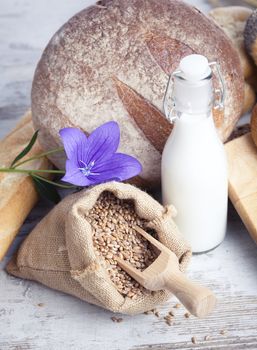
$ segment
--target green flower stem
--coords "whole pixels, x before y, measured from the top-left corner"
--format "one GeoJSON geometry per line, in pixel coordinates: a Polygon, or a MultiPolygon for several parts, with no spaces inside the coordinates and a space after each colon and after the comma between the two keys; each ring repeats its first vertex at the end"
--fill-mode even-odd
{"type": "Polygon", "coordinates": [[[54,149],[37,155],[27,159],[19,163],[18,163],[11,168],[14,169],[23,164],[33,160],[41,158],[45,156],[47,156],[54,153],[63,151],[64,149],[63,147],[59,147],[59,148],[54,149]]]}
{"type": "Polygon", "coordinates": [[[0,168],[0,172],[18,173],[25,173],[29,174],[40,173],[46,173],[61,174],[65,174],[65,171],[63,170],[45,170],[37,169],[39,170],[31,169],[23,169],[5,168],[0,168]]]}
{"type": "Polygon", "coordinates": [[[76,188],[78,186],[73,185],[75,186],[71,185],[65,185],[58,183],[56,183],[52,181],[38,175],[34,174],[33,173],[33,177],[37,178],[43,181],[58,187],[68,189],[72,188],[76,188]]]}

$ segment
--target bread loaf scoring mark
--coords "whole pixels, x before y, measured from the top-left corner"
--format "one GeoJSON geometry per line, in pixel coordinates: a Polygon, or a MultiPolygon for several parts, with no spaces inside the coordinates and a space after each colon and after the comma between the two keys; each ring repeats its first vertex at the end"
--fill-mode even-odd
{"type": "Polygon", "coordinates": [[[118,95],[127,111],[130,117],[134,119],[134,120],[138,126],[142,131],[146,137],[152,144],[160,153],[162,152],[167,139],[173,127],[170,123],[161,112],[148,101],[134,90],[114,76],[113,79],[118,95]]]}
{"type": "Polygon", "coordinates": [[[148,49],[151,55],[159,66],[160,66],[165,73],[169,75],[177,68],[181,59],[186,56],[191,54],[196,53],[192,48],[178,40],[167,36],[162,36],[152,33],[148,33],[145,37],[145,41],[148,49]]]}

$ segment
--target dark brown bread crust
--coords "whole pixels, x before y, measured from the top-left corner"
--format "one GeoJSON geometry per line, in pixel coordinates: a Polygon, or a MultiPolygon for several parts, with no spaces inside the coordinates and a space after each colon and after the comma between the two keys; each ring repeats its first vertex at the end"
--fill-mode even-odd
{"type": "Polygon", "coordinates": [[[257,65],[257,8],[250,16],[247,21],[245,28],[244,35],[245,45],[246,49],[250,55],[251,55],[257,65]]]}
{"type": "Polygon", "coordinates": [[[257,104],[256,104],[252,111],[251,118],[251,134],[255,144],[257,147],[257,104]]]}
{"type": "MultiPolygon", "coordinates": [[[[40,142],[46,150],[60,143],[58,132],[61,127],[75,125],[89,132],[101,124],[109,120],[116,120],[121,128],[121,151],[137,157],[143,165],[142,179],[154,184],[160,181],[160,171],[161,151],[171,128],[162,114],[162,104],[169,73],[175,69],[181,57],[194,52],[206,55],[210,61],[217,60],[220,64],[227,90],[225,115],[218,115],[218,130],[222,140],[227,139],[240,115],[243,102],[243,79],[238,55],[228,39],[221,29],[195,8],[175,0],[107,0],[104,7],[93,6],[82,11],[68,21],[53,37],[45,50],[35,73],[32,92],[32,112],[35,126],[40,129],[40,142]],[[120,86],[122,85],[122,95],[135,93],[135,102],[133,106],[128,106],[128,99],[122,99],[120,86]],[[151,123],[156,115],[156,125],[151,123]],[[158,142],[158,127],[161,131],[158,142]],[[154,129],[151,133],[149,126],[154,129]]],[[[63,158],[56,156],[51,158],[57,166],[64,166],[63,158]]]]}

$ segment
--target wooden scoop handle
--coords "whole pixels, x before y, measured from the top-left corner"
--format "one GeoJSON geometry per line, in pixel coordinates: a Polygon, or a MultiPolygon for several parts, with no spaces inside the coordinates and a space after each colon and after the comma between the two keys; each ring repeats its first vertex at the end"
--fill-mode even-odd
{"type": "Polygon", "coordinates": [[[204,317],[208,315],[213,309],[216,303],[216,299],[213,293],[209,289],[189,280],[183,273],[178,270],[169,274],[164,280],[164,289],[168,289],[170,291],[175,295],[191,314],[198,317],[204,317]]]}

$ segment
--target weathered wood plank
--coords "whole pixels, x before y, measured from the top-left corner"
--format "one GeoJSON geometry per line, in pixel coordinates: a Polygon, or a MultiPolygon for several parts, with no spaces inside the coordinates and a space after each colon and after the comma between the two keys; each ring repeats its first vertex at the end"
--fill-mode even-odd
{"type": "MultiPolygon", "coordinates": [[[[256,276],[257,256],[257,249],[235,211],[230,206],[228,229],[228,233],[223,244],[210,253],[193,256],[188,275],[212,288],[218,298],[218,304],[214,313],[205,320],[184,317],[185,309],[173,309],[175,314],[174,323],[170,328],[162,319],[176,302],[174,299],[159,308],[160,318],[151,315],[123,316],[123,323],[114,323],[109,319],[113,314],[67,295],[54,291],[34,282],[20,280],[6,274],[4,268],[8,258],[0,264],[0,350],[19,349],[77,350],[104,349],[118,350],[173,349],[257,349],[257,280],[256,276]],[[195,336],[199,343],[194,346],[191,342],[191,336],[195,336]],[[211,339],[207,341],[203,340],[206,335],[210,335],[211,339]],[[227,330],[225,335],[220,334],[220,330],[227,330]]],[[[9,131],[17,119],[30,105],[30,87],[35,66],[43,48],[51,36],[66,19],[92,1],[84,0],[71,1],[65,0],[1,0],[0,23],[0,138],[9,131]]],[[[48,203],[41,201],[31,213],[22,228],[19,236],[8,255],[9,258],[15,249],[26,235],[47,212],[50,208],[48,203]]],[[[190,1],[206,9],[206,1],[190,1]]]]}
{"type": "Polygon", "coordinates": [[[178,342],[175,344],[160,344],[150,345],[145,345],[138,347],[134,347],[130,350],[151,350],[149,349],[158,350],[177,350],[181,349],[185,350],[188,349],[193,350],[191,349],[199,350],[197,349],[206,350],[211,350],[215,349],[216,350],[234,350],[257,349],[257,339],[250,337],[241,337],[235,338],[231,337],[227,337],[225,340],[218,338],[206,341],[199,340],[195,345],[191,342],[178,342]]]}

